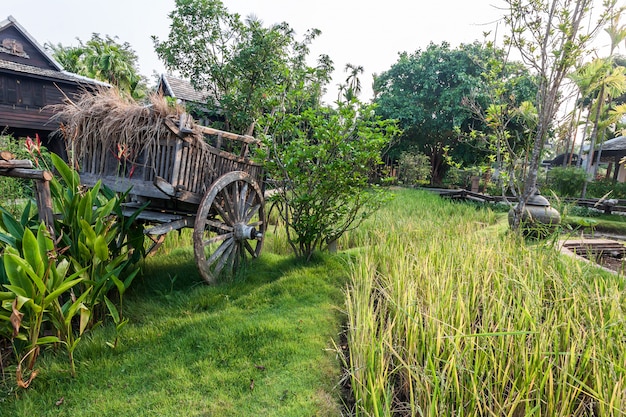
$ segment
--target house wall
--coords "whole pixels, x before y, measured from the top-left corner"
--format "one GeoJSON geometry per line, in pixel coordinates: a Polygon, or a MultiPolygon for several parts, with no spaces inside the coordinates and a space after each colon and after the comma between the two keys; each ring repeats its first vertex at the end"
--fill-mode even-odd
{"type": "Polygon", "coordinates": [[[45,106],[63,103],[64,94],[71,98],[79,92],[79,86],[39,79],[0,73],[0,129],[7,127],[22,129],[38,129],[46,131],[51,131],[56,129],[58,125],[49,121],[54,114],[54,110],[45,106]]]}

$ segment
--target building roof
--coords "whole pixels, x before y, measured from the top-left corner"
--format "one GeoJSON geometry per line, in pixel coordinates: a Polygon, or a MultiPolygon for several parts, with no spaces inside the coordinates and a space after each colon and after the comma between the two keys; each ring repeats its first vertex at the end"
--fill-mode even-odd
{"type": "Polygon", "coordinates": [[[13,16],[9,15],[4,21],[0,22],[0,32],[4,29],[9,26],[13,26],[22,33],[23,36],[27,38],[30,43],[43,55],[44,55],[49,62],[54,67],[59,71],[63,71],[63,67],[47,52],[25,28],[21,26],[13,16]]]}
{"type": "Polygon", "coordinates": [[[626,136],[621,136],[605,141],[601,147],[603,152],[608,151],[622,151],[626,152],[626,136]]]}
{"type": "Polygon", "coordinates": [[[160,78],[158,89],[162,90],[164,94],[188,102],[194,102],[204,104],[211,95],[208,91],[200,91],[195,89],[192,84],[188,81],[177,78],[170,75],[162,74],[160,78]]]}
{"type": "MultiPolygon", "coordinates": [[[[32,46],[43,58],[47,63],[46,67],[30,65],[23,63],[4,59],[0,59],[0,69],[9,71],[25,75],[55,80],[75,83],[96,85],[110,87],[110,84],[69,72],[65,71],[60,63],[58,63],[50,53],[38,43],[34,37],[11,16],[0,22],[0,33],[10,27],[14,27],[32,46]]],[[[4,53],[11,53],[5,50],[4,53]]],[[[23,54],[27,59],[28,55],[23,54]]]]}
{"type": "Polygon", "coordinates": [[[55,80],[64,81],[82,84],[100,85],[101,86],[110,87],[110,84],[72,73],[63,70],[59,71],[52,70],[31,66],[9,61],[1,60],[0,58],[0,69],[37,77],[55,80]]]}

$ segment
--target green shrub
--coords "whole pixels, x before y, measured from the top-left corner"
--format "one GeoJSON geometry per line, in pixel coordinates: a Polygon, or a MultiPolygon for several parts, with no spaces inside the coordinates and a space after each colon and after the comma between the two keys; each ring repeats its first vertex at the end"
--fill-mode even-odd
{"type": "Polygon", "coordinates": [[[575,167],[557,167],[550,169],[547,175],[547,187],[556,194],[561,197],[580,197],[583,187],[584,182],[586,177],[586,173],[584,169],[575,167]]]}
{"type": "Polygon", "coordinates": [[[122,313],[123,296],[138,271],[136,264],[143,256],[143,232],[134,226],[135,217],[127,218],[122,215],[121,206],[125,196],[119,196],[98,184],[88,190],[81,186],[78,174],[56,155],[51,155],[51,161],[61,178],[53,178],[50,185],[55,212],[54,237],[43,223],[36,223],[29,201],[19,218],[0,206],[0,245],[3,250],[0,260],[0,283],[5,291],[0,292],[0,336],[11,339],[17,361],[17,380],[19,386],[26,388],[35,376],[34,365],[41,345],[60,344],[67,348],[73,375],[74,369],[73,353],[84,330],[108,314],[115,323],[115,341],[109,345],[115,348],[119,332],[126,323],[122,313]],[[22,368],[22,362],[26,362],[26,368],[22,368]]]}
{"type": "Polygon", "coordinates": [[[422,153],[402,152],[398,161],[398,180],[409,186],[418,184],[419,182],[430,181],[430,176],[431,172],[430,165],[430,160],[428,156],[422,153]]]}
{"type": "Polygon", "coordinates": [[[272,135],[264,135],[265,148],[260,150],[259,158],[266,161],[265,168],[269,176],[280,185],[273,197],[285,226],[287,239],[295,255],[310,259],[315,250],[323,249],[334,243],[347,231],[355,228],[379,207],[384,200],[381,188],[369,184],[370,175],[381,165],[381,152],[398,131],[394,121],[382,121],[373,111],[372,106],[341,102],[338,109],[322,108],[305,109],[301,114],[275,114],[260,122],[272,135]],[[271,149],[271,154],[263,154],[271,149]]]}
{"type": "MultiPolygon", "coordinates": [[[[32,185],[32,181],[18,178],[0,176],[0,204],[7,210],[16,215],[20,213],[23,199],[29,198],[33,196],[32,185]]],[[[15,155],[17,159],[30,159],[27,151],[23,143],[20,143],[10,135],[0,135],[0,150],[8,151],[15,155]]]]}
{"type": "Polygon", "coordinates": [[[626,199],[626,183],[615,182],[610,179],[605,179],[601,180],[597,180],[589,183],[587,187],[587,198],[601,198],[609,193],[609,198],[626,199]]]}

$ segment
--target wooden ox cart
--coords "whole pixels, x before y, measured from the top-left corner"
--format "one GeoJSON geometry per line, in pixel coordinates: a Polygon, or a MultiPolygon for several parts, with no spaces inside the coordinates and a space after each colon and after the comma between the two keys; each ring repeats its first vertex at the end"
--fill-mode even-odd
{"type": "Polygon", "coordinates": [[[99,180],[115,191],[122,192],[130,191],[130,201],[125,204],[125,214],[130,215],[147,202],[147,206],[137,218],[147,224],[144,232],[155,242],[151,250],[159,246],[168,232],[192,226],[195,258],[200,274],[207,283],[212,283],[223,271],[234,270],[245,257],[257,257],[261,252],[266,225],[265,218],[263,188],[264,173],[261,165],[250,158],[251,147],[258,144],[257,139],[193,124],[183,113],[169,114],[165,110],[133,105],[106,108],[102,103],[97,103],[104,111],[90,111],[88,117],[80,119],[67,114],[61,115],[66,121],[62,128],[67,141],[69,153],[77,159],[82,184],[92,186],[99,180]],[[123,117],[122,123],[112,123],[116,117],[123,117]]]}

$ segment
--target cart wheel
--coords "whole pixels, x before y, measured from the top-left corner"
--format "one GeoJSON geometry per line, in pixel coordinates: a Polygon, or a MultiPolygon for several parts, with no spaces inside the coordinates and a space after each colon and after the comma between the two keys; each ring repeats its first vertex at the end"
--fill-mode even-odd
{"type": "Polygon", "coordinates": [[[200,203],[195,222],[193,236],[195,258],[200,274],[207,283],[212,284],[224,270],[234,271],[247,256],[257,258],[261,252],[266,225],[264,214],[264,203],[263,194],[257,182],[247,173],[240,171],[234,171],[225,174],[212,184],[200,203]]]}

